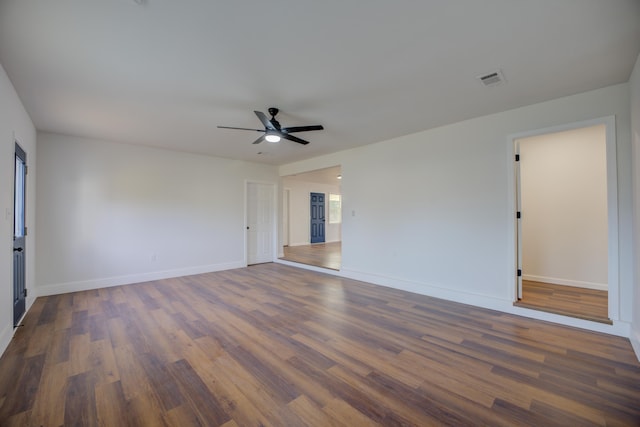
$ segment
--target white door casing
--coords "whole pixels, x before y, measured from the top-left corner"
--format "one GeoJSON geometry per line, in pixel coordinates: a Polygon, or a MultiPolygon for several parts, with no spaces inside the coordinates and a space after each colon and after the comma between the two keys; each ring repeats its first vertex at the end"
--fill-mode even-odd
{"type": "Polygon", "coordinates": [[[275,239],[276,234],[275,229],[275,185],[266,183],[247,182],[246,190],[247,202],[246,221],[247,243],[247,265],[249,265],[274,261],[275,239]]]}
{"type": "MultiPolygon", "coordinates": [[[[615,116],[605,117],[509,135],[507,139],[508,145],[507,155],[510,164],[515,165],[515,155],[518,151],[517,141],[523,138],[604,124],[606,137],[606,164],[607,186],[608,232],[608,311],[609,317],[613,322],[620,320],[619,281],[618,268],[619,264],[618,249],[618,218],[617,173],[615,116]]],[[[518,185],[517,168],[514,168],[514,172],[509,181],[509,215],[512,219],[509,223],[509,233],[512,237],[514,244],[508,258],[514,261],[508,269],[508,277],[515,279],[515,286],[513,286],[513,300],[517,301],[520,296],[521,289],[517,274],[517,270],[522,268],[521,263],[521,249],[518,235],[521,230],[516,218],[516,212],[520,209],[518,195],[518,185]]]]}

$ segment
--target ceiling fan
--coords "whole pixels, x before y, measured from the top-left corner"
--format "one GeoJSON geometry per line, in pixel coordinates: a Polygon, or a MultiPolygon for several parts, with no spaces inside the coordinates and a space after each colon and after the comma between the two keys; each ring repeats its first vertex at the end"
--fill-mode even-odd
{"type": "Polygon", "coordinates": [[[272,107],[267,109],[271,117],[269,120],[264,113],[259,111],[253,111],[265,127],[265,130],[246,128],[222,126],[216,126],[219,128],[245,130],[263,132],[265,133],[252,143],[254,144],[258,144],[265,140],[269,142],[278,142],[282,139],[286,139],[292,141],[305,145],[309,144],[309,141],[304,140],[293,135],[291,133],[311,131],[322,130],[324,129],[322,125],[299,126],[282,128],[279,122],[275,118],[279,111],[279,108],[272,107]]]}

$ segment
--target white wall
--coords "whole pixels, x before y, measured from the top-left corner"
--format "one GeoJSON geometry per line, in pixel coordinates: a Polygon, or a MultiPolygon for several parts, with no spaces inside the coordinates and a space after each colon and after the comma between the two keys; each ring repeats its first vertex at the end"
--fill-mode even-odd
{"type": "Polygon", "coordinates": [[[325,193],[325,242],[336,242],[341,240],[341,224],[330,224],[329,219],[329,194],[341,194],[340,186],[307,182],[293,177],[284,177],[282,181],[283,188],[290,189],[290,199],[289,203],[290,215],[289,238],[290,246],[306,245],[310,243],[310,192],[325,193]]]}
{"type": "Polygon", "coordinates": [[[631,123],[633,154],[633,179],[634,213],[633,217],[634,227],[634,257],[635,273],[633,283],[634,292],[632,296],[633,315],[633,319],[630,338],[637,356],[640,360],[640,56],[638,56],[633,72],[630,79],[631,107],[631,123]]]}
{"type": "Polygon", "coordinates": [[[158,149],[45,133],[39,133],[38,140],[37,224],[40,230],[37,239],[37,284],[41,295],[93,288],[244,266],[245,262],[245,180],[251,180],[278,183],[276,167],[158,149]]]}
{"type": "Polygon", "coordinates": [[[608,229],[607,214],[606,128],[604,124],[577,129],[519,139],[520,153],[522,223],[522,263],[524,279],[571,286],[579,286],[606,291],[608,279],[608,229]]]}
{"type": "Polygon", "coordinates": [[[26,239],[26,287],[31,292],[26,302],[27,310],[34,301],[35,265],[34,261],[36,228],[35,229],[36,137],[36,131],[4,69],[0,65],[0,355],[5,350],[13,334],[13,250],[13,197],[15,150],[15,140],[26,151],[29,170],[27,181],[26,219],[28,230],[28,235],[26,239]]]}
{"type": "Polygon", "coordinates": [[[355,216],[344,215],[342,233],[342,275],[439,297],[594,329],[604,330],[624,335],[629,333],[632,294],[631,183],[629,101],[628,83],[614,86],[470,120],[355,149],[281,166],[280,175],[289,175],[341,164],[342,170],[343,212],[355,212],[355,216]],[[513,307],[515,282],[513,192],[508,185],[513,176],[513,158],[509,155],[510,135],[566,124],[615,115],[618,166],[619,258],[613,268],[618,268],[620,281],[619,316],[612,327],[513,307]]]}

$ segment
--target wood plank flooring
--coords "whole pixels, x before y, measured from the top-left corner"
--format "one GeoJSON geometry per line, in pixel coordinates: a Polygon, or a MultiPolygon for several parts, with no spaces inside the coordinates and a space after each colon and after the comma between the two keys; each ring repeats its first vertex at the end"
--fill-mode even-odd
{"type": "Polygon", "coordinates": [[[280,259],[325,268],[336,270],[340,270],[341,266],[341,242],[333,242],[329,243],[323,243],[310,245],[292,246],[284,246],[284,256],[280,259]]]}
{"type": "MultiPolygon", "coordinates": [[[[556,285],[546,283],[523,280],[523,298],[514,304],[518,306],[584,319],[597,322],[610,324],[612,323],[608,316],[608,293],[603,291],[556,285]]],[[[280,259],[339,271],[341,267],[341,242],[329,243],[288,247],[284,247],[284,256],[280,259]]]]}
{"type": "Polygon", "coordinates": [[[605,323],[611,323],[608,317],[608,292],[604,291],[567,286],[557,285],[547,283],[523,280],[523,293],[522,298],[516,305],[559,314],[605,323]]]}
{"type": "Polygon", "coordinates": [[[0,362],[0,426],[23,426],[435,426],[439,425],[540,426],[640,425],[640,366],[627,339],[574,329],[277,264],[264,264],[242,269],[55,296],[37,298],[0,362]]]}

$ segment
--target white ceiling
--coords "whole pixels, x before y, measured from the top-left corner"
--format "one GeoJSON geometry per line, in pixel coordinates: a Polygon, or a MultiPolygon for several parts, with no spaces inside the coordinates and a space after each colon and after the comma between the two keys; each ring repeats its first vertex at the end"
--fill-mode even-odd
{"type": "Polygon", "coordinates": [[[0,0],[0,59],[38,130],[154,146],[237,159],[282,164],[383,140],[458,121],[627,81],[640,48],[640,1],[636,0],[395,0],[281,0],[261,1],[145,0],[141,5],[131,0],[0,0]],[[269,106],[279,107],[282,126],[323,124],[325,131],[295,134],[312,142],[307,147],[290,142],[253,144],[258,132],[223,130],[215,126],[261,127],[252,110],[266,111],[269,106]],[[501,68],[508,83],[494,88],[483,87],[474,77],[501,68]]]}

